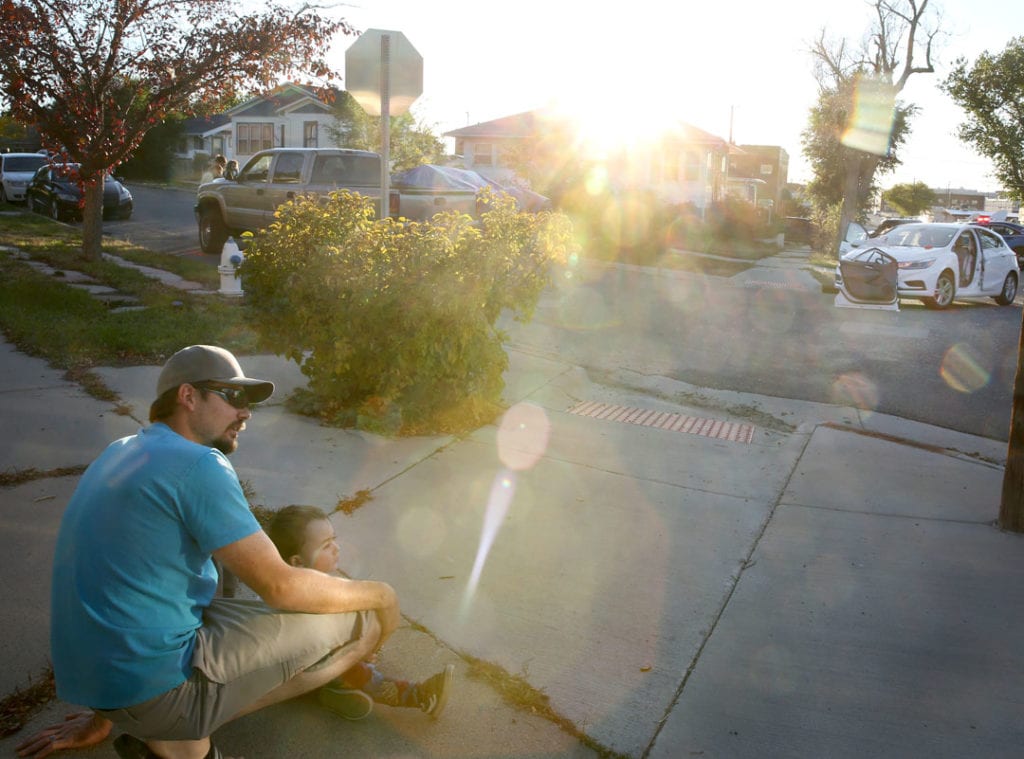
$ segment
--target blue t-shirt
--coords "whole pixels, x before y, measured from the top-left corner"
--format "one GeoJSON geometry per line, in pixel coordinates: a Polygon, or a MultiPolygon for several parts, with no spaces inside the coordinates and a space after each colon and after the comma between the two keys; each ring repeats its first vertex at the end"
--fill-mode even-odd
{"type": "Polygon", "coordinates": [[[160,422],[111,444],[86,470],[63,516],[56,545],[51,600],[51,650],[58,695],[65,701],[99,709],[115,709],[136,705],[181,684],[189,676],[196,631],[217,587],[218,575],[210,556],[213,551],[259,531],[232,466],[222,452],[187,440],[160,422]]]}

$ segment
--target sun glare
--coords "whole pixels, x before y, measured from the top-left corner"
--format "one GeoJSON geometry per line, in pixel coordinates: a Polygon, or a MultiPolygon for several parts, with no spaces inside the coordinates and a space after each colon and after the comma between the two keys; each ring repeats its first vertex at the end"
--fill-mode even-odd
{"type": "MultiPolygon", "coordinates": [[[[549,104],[553,112],[576,126],[580,149],[595,157],[644,146],[672,131],[684,120],[685,94],[678,86],[667,88],[665,82],[655,73],[659,68],[652,56],[644,56],[634,53],[634,60],[643,62],[638,65],[606,65],[573,69],[561,88],[557,100],[549,104]],[[582,70],[587,72],[583,78],[578,74],[582,70]]],[[[597,60],[590,56],[580,54],[582,59],[597,60]]]]}
{"type": "Polygon", "coordinates": [[[577,94],[560,98],[553,106],[554,112],[574,124],[579,138],[580,148],[589,155],[599,157],[649,144],[672,130],[681,120],[672,110],[652,96],[644,97],[637,93],[618,98],[606,91],[600,95],[577,94]]]}

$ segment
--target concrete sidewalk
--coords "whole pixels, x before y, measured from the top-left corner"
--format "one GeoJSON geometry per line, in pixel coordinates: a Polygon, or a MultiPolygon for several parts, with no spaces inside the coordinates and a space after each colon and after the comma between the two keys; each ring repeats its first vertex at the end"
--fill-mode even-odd
{"type": "MultiPolygon", "coordinates": [[[[230,756],[324,756],[522,757],[611,755],[665,757],[1017,756],[1023,741],[1024,657],[1013,637],[1024,623],[1023,538],[994,528],[1006,444],[852,409],[699,389],[663,378],[620,373],[596,385],[581,369],[547,358],[511,351],[505,424],[466,436],[390,440],[359,432],[325,428],[286,412],[280,402],[302,379],[296,368],[272,356],[242,357],[246,372],[278,382],[274,403],[258,411],[232,460],[257,502],[272,508],[309,502],[328,509],[364,488],[373,498],[351,515],[333,515],[348,572],[393,583],[409,622],[388,645],[381,666],[385,672],[419,679],[451,661],[457,664],[456,689],[445,715],[435,723],[417,712],[379,707],[364,722],[346,723],[303,699],[227,725],[214,738],[230,756]],[[494,686],[468,676],[472,657],[495,664],[548,695],[551,707],[579,732],[504,702],[494,686]],[[753,426],[748,443],[663,428],[684,416],[753,426]],[[696,393],[752,412],[741,418],[664,401],[696,393]],[[605,409],[606,419],[573,413],[586,400],[605,409]]],[[[0,417],[17,430],[0,447],[0,472],[83,466],[112,438],[134,432],[145,417],[158,367],[101,369],[104,382],[119,393],[128,416],[86,396],[52,369],[7,347],[0,351],[0,417]]],[[[6,617],[4,695],[46,667],[49,566],[57,523],[78,477],[73,472],[0,489],[8,583],[0,593],[6,617]]],[[[71,707],[58,702],[0,745],[3,752],[71,707]]],[[[68,756],[113,757],[109,744],[68,756]]]]}

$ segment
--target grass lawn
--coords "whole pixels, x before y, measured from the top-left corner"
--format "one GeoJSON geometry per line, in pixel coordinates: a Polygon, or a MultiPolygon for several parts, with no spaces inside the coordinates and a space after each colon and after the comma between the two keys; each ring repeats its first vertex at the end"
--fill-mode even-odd
{"type": "MultiPolygon", "coordinates": [[[[31,213],[0,216],[0,310],[0,331],[21,351],[47,359],[53,366],[79,374],[94,366],[160,363],[177,349],[193,343],[214,343],[241,354],[258,350],[256,333],[246,326],[242,303],[212,295],[190,294],[165,285],[138,272],[107,260],[93,261],[81,257],[81,230],[31,213]],[[58,276],[43,275],[16,258],[18,250],[57,269],[83,272],[99,282],[138,299],[145,310],[114,312],[84,291],[70,286],[58,276]]],[[[170,271],[215,290],[220,280],[215,269],[202,261],[155,253],[121,241],[105,239],[103,251],[137,263],[170,271]]],[[[0,210],[9,211],[20,207],[0,205],[0,210]]]]}

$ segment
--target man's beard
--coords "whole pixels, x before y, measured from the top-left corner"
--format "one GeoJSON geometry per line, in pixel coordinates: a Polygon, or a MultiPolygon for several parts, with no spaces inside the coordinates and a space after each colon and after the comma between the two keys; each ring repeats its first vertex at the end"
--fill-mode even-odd
{"type": "Polygon", "coordinates": [[[226,455],[229,455],[237,449],[237,440],[223,438],[219,438],[215,440],[214,439],[212,447],[220,451],[226,455]]]}
{"type": "Polygon", "coordinates": [[[233,453],[238,448],[238,438],[237,436],[241,429],[240,426],[233,426],[228,430],[235,432],[235,437],[229,437],[225,434],[224,436],[215,439],[212,443],[212,447],[220,451],[226,455],[233,453]]]}

